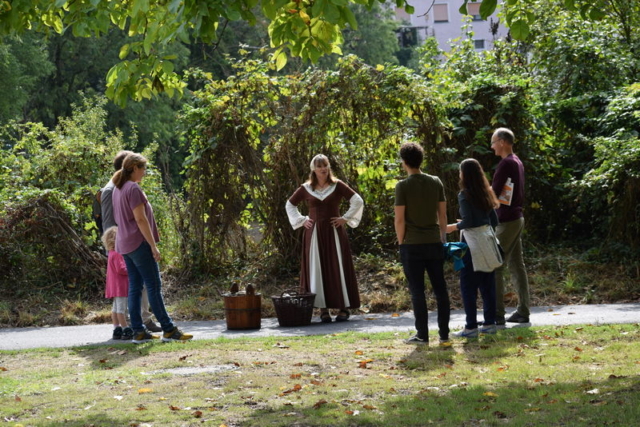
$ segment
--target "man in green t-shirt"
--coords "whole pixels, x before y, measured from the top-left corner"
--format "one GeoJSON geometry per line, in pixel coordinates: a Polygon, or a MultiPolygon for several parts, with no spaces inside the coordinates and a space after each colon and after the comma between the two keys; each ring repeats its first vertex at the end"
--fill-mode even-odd
{"type": "Polygon", "coordinates": [[[436,296],[440,344],[447,345],[449,341],[450,302],[443,270],[444,262],[444,250],[443,245],[446,241],[446,202],[443,185],[438,177],[422,173],[420,169],[424,155],[422,147],[414,143],[404,143],[399,150],[403,168],[409,176],[397,184],[395,190],[395,219],[394,223],[400,250],[401,259],[411,295],[417,334],[405,342],[413,344],[428,343],[428,317],[425,290],[424,274],[426,270],[436,296]]]}

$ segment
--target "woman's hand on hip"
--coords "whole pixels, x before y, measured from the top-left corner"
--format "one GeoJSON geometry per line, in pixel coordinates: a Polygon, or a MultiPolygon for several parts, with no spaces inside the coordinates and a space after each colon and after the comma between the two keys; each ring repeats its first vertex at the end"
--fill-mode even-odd
{"type": "Polygon", "coordinates": [[[341,217],[333,217],[330,222],[333,227],[338,228],[342,226],[347,223],[347,220],[341,217]]]}
{"type": "Polygon", "coordinates": [[[313,228],[314,222],[312,219],[307,219],[304,223],[304,227],[307,229],[309,229],[313,228]]]}

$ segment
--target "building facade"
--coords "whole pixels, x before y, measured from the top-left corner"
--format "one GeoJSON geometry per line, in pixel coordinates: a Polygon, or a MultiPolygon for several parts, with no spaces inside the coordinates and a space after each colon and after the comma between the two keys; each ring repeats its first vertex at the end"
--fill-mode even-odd
{"type": "MultiPolygon", "coordinates": [[[[409,4],[415,8],[414,14],[409,15],[401,8],[396,8],[395,15],[400,24],[399,36],[401,44],[406,45],[410,43],[417,44],[422,44],[427,37],[435,37],[438,42],[439,48],[445,51],[450,51],[451,41],[464,36],[462,28],[463,24],[463,16],[459,11],[463,0],[408,0],[409,4]]],[[[476,50],[487,50],[492,48],[494,40],[505,38],[509,30],[500,22],[495,13],[492,17],[485,21],[480,18],[480,2],[469,2],[466,7],[472,21],[470,25],[476,50]]]]}

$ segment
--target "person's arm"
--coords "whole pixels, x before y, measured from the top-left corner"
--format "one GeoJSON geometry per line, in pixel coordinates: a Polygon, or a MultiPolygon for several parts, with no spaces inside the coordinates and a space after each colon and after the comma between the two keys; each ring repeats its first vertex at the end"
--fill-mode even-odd
{"type": "Polygon", "coordinates": [[[115,252],[115,257],[114,262],[115,270],[117,274],[123,276],[127,276],[128,274],[125,261],[121,254],[115,252]]]}
{"type": "Polygon", "coordinates": [[[491,184],[491,186],[496,196],[499,197],[509,177],[509,165],[508,160],[503,159],[499,164],[494,174],[491,184]]]}
{"type": "Polygon", "coordinates": [[[446,236],[448,228],[447,221],[446,205],[446,201],[440,201],[438,207],[438,218],[440,230],[440,237],[442,243],[446,243],[446,236]]]}
{"type": "Polygon", "coordinates": [[[347,212],[341,217],[335,217],[331,218],[331,223],[335,228],[348,224],[352,229],[358,226],[361,220],[363,214],[364,202],[362,198],[355,191],[349,200],[350,206],[347,212]]]}
{"type": "Polygon", "coordinates": [[[499,220],[496,212],[495,209],[492,209],[489,216],[490,218],[490,223],[494,231],[499,224],[499,220]]]}
{"type": "Polygon", "coordinates": [[[155,260],[159,261],[161,257],[160,253],[156,245],[151,229],[149,222],[146,216],[144,203],[145,202],[141,203],[133,209],[133,212],[136,223],[140,231],[147,242],[151,247],[152,253],[155,260]]]}
{"type": "Polygon", "coordinates": [[[112,195],[113,189],[107,186],[103,190],[101,196],[101,208],[102,222],[107,228],[114,225],[115,221],[113,215],[112,195]]]}
{"type": "Polygon", "coordinates": [[[405,228],[405,206],[395,206],[395,211],[394,226],[397,236],[398,244],[403,244],[406,229],[405,228]]]}

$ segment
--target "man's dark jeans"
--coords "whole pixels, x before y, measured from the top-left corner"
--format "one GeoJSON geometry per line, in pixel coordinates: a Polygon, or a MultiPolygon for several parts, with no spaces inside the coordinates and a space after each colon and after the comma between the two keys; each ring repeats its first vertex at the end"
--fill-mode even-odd
{"type": "Polygon", "coordinates": [[[411,295],[417,333],[418,338],[428,340],[428,316],[426,299],[424,274],[426,270],[436,297],[438,313],[439,338],[444,340],[449,338],[450,302],[443,270],[444,260],[444,252],[442,243],[433,244],[410,244],[400,245],[400,252],[401,260],[411,295]]]}

